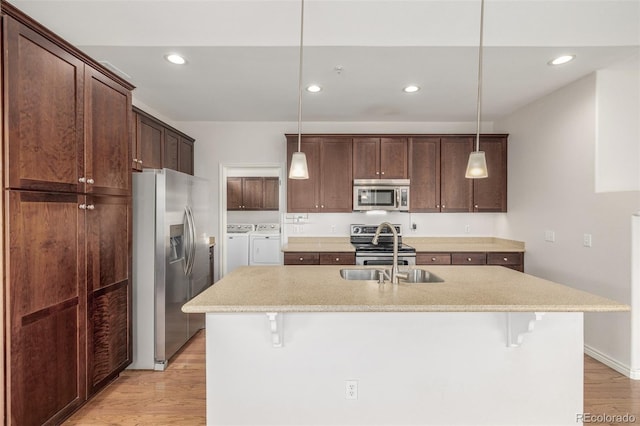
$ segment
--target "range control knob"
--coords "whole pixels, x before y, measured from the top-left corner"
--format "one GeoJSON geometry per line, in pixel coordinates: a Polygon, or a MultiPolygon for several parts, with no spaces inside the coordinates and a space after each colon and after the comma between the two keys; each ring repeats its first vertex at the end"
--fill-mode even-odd
{"type": "Polygon", "coordinates": [[[354,227],[352,231],[354,234],[358,234],[362,231],[360,227],[354,227]]]}

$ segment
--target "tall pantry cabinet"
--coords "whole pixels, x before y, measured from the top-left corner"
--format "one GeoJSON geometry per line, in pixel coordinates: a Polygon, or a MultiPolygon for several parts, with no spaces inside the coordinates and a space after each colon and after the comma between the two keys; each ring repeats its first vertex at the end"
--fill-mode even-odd
{"type": "Polygon", "coordinates": [[[1,323],[4,342],[2,380],[2,416],[5,424],[18,425],[58,424],[131,363],[131,190],[130,152],[132,132],[131,85],[110,72],[10,5],[2,1],[2,57],[3,217],[2,262],[3,282],[1,323]]]}

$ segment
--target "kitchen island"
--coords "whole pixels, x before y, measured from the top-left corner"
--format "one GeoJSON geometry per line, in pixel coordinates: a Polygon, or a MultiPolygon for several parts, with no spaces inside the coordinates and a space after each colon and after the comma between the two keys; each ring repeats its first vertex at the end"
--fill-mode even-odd
{"type": "Polygon", "coordinates": [[[207,313],[207,423],[211,425],[281,425],[324,424],[347,425],[472,424],[476,425],[553,424],[580,424],[583,399],[583,312],[608,312],[629,310],[627,305],[498,266],[428,266],[428,270],[445,280],[441,283],[393,284],[341,279],[339,266],[240,267],[184,306],[183,311],[207,313]]]}

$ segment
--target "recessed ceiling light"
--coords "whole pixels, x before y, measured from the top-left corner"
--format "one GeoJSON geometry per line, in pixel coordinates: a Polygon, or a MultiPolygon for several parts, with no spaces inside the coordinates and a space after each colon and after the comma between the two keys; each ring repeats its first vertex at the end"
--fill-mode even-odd
{"type": "Polygon", "coordinates": [[[320,92],[323,89],[319,86],[314,84],[310,85],[305,89],[309,92],[314,93],[320,92]]]}
{"type": "Polygon", "coordinates": [[[571,61],[575,58],[575,55],[564,55],[556,58],[548,62],[549,65],[559,65],[567,63],[571,61]]]}
{"type": "Polygon", "coordinates": [[[415,85],[410,85],[403,88],[403,91],[407,93],[412,93],[416,92],[420,90],[420,87],[419,87],[415,85]]]}
{"type": "Polygon", "coordinates": [[[174,64],[181,65],[185,64],[186,62],[185,58],[178,54],[169,54],[165,56],[166,60],[174,64]]]}

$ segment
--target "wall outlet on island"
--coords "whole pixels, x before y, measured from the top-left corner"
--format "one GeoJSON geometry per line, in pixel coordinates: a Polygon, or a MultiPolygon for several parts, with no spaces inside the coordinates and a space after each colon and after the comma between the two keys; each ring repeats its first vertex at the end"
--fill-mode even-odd
{"type": "Polygon", "coordinates": [[[466,224],[464,230],[465,228],[465,233],[468,234],[470,233],[470,225],[466,224]]]}
{"type": "Polygon", "coordinates": [[[331,234],[335,234],[336,232],[336,225],[332,225],[330,226],[331,234]]]}
{"type": "Polygon", "coordinates": [[[358,399],[358,382],[355,380],[347,380],[345,383],[345,398],[354,400],[358,399]]]}

